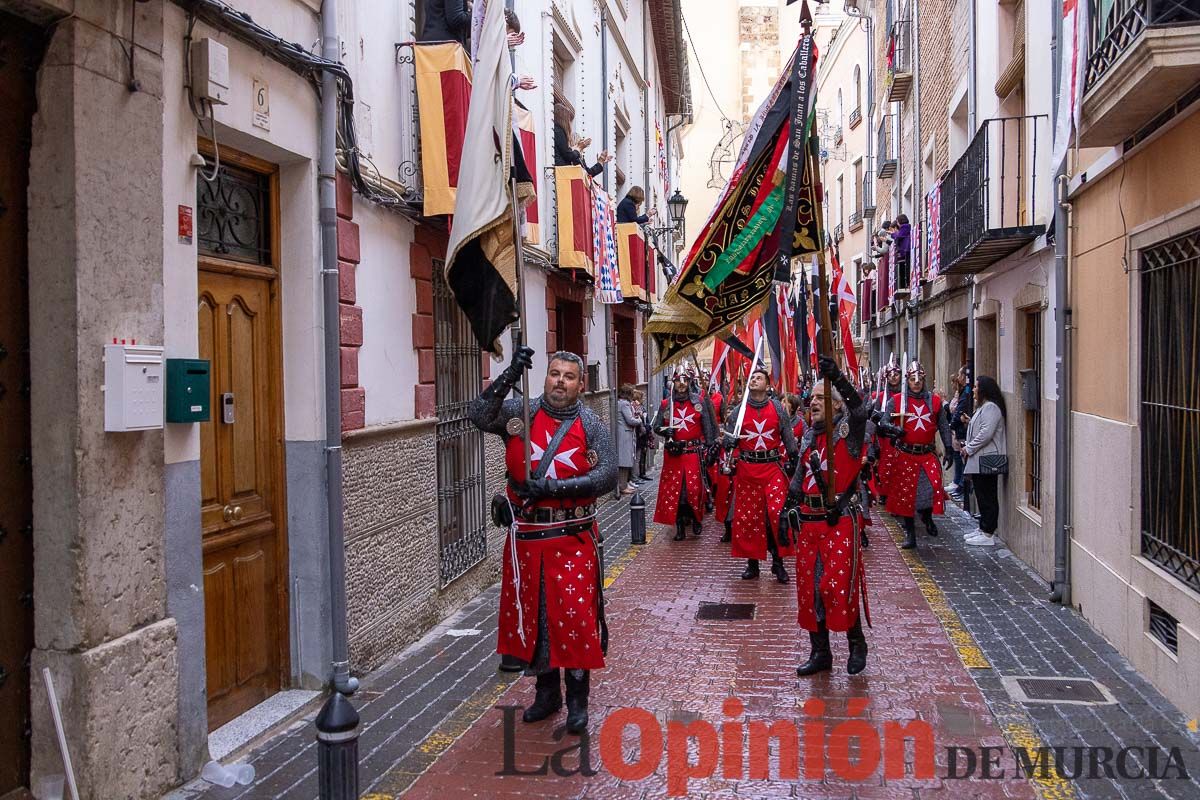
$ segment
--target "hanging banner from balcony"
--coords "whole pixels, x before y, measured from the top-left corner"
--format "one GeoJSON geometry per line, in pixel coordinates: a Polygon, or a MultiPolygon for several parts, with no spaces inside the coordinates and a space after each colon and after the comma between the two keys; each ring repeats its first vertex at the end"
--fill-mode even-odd
{"type": "Polygon", "coordinates": [[[1089,33],[1087,0],[1063,0],[1060,42],[1065,44],[1060,75],[1058,115],[1055,121],[1051,167],[1056,169],[1065,159],[1070,142],[1072,126],[1079,132],[1082,89],[1086,71],[1089,33]]]}
{"type": "Polygon", "coordinates": [[[469,59],[460,43],[453,42],[441,44],[414,44],[417,97],[420,120],[421,162],[424,191],[424,215],[431,216],[450,214],[454,211],[472,83],[472,71],[469,59]]]}
{"type": "MultiPolygon", "coordinates": [[[[516,127],[523,156],[530,175],[538,177],[537,158],[537,144],[534,115],[518,101],[514,101],[514,122],[516,127]]],[[[524,209],[523,228],[523,240],[531,244],[541,244],[541,237],[539,199],[536,194],[537,181],[535,179],[535,196],[524,209]]]]}
{"type": "Polygon", "coordinates": [[[940,260],[940,224],[941,188],[940,184],[930,191],[926,198],[926,252],[928,256],[928,280],[932,281],[939,276],[941,267],[940,260]]]}
{"type": "Polygon", "coordinates": [[[606,192],[594,185],[593,190],[593,213],[592,217],[595,260],[596,294],[601,303],[614,304],[623,302],[622,285],[616,242],[617,238],[616,204],[606,192]]]}
{"type": "Polygon", "coordinates": [[[816,137],[813,132],[817,52],[810,32],[803,35],[781,76],[751,121],[729,181],[686,258],[680,274],[645,327],[658,344],[661,369],[690,349],[725,331],[767,305],[770,288],[777,271],[790,280],[791,257],[815,252],[822,237],[815,211],[820,201],[816,137]]]}
{"type": "Polygon", "coordinates": [[[644,300],[648,299],[645,287],[648,268],[646,243],[641,230],[641,226],[636,223],[621,223],[617,225],[618,253],[622,295],[626,298],[635,297],[644,300]]]}
{"type": "Polygon", "coordinates": [[[558,262],[560,267],[567,269],[580,269],[592,274],[595,260],[593,223],[594,203],[592,193],[592,181],[583,168],[576,166],[555,167],[556,182],[558,237],[558,262]]]}

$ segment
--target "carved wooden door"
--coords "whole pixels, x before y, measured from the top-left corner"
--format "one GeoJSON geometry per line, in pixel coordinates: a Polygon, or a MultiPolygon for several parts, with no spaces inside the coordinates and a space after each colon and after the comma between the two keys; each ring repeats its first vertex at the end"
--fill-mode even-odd
{"type": "Polygon", "coordinates": [[[279,690],[286,638],[285,587],[280,577],[282,558],[277,487],[280,440],[275,393],[281,385],[274,356],[278,324],[273,317],[272,281],[260,277],[201,270],[199,285],[199,357],[211,361],[211,422],[201,424],[201,490],[209,727],[214,729],[279,690]]]}

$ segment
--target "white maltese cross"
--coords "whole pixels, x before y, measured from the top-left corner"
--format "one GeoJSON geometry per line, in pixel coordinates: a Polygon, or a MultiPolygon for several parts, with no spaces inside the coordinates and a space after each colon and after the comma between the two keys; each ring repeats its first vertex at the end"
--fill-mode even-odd
{"type": "Polygon", "coordinates": [[[926,405],[919,403],[913,403],[910,417],[913,422],[913,426],[914,430],[926,430],[926,423],[932,428],[932,421],[930,412],[926,405]]]}
{"type": "Polygon", "coordinates": [[[759,450],[771,449],[775,434],[774,430],[766,430],[767,420],[756,420],[749,423],[755,428],[744,434],[744,437],[753,441],[754,449],[759,450]]]}
{"type": "Polygon", "coordinates": [[[672,420],[672,426],[682,432],[686,433],[689,429],[691,423],[695,421],[696,417],[695,412],[688,413],[690,409],[683,407],[676,407],[674,416],[672,420]]]}
{"type": "MultiPolygon", "coordinates": [[[[579,450],[578,446],[560,451],[555,454],[551,464],[545,472],[545,477],[556,480],[560,478],[557,469],[557,465],[562,465],[570,469],[577,469],[571,457],[579,450]]],[[[531,465],[535,466],[543,459],[545,448],[549,446],[551,435],[547,431],[545,444],[540,446],[531,440],[531,465]]]]}

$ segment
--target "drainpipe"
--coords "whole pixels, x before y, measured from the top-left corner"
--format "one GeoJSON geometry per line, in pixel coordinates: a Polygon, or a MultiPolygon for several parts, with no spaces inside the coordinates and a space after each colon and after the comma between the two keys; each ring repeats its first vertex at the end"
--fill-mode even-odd
{"type": "MultiPolygon", "coordinates": [[[[912,0],[910,28],[912,55],[912,68],[914,79],[914,111],[913,160],[914,204],[912,218],[919,222],[923,220],[922,161],[921,92],[920,45],[920,0],[912,0]]],[[[920,336],[919,315],[921,303],[919,295],[915,297],[910,295],[910,337],[919,356],[920,350],[920,336]]],[[[910,256],[910,271],[920,271],[921,259],[917,256],[925,253],[921,242],[918,247],[912,248],[910,256]]],[[[921,236],[924,237],[924,224],[917,226],[921,236]]],[[[930,364],[925,367],[936,372],[936,364],[930,364]]],[[[921,285],[919,279],[915,285],[921,285]]]]}
{"type": "MultiPolygon", "coordinates": [[[[618,423],[616,345],[614,331],[614,315],[612,304],[604,303],[606,348],[606,372],[610,395],[609,399],[610,431],[614,444],[618,439],[618,423]]],[[[609,114],[607,88],[609,74],[608,63],[608,10],[604,6],[601,10],[601,104],[602,115],[601,152],[608,150],[609,114]]],[[[610,190],[609,167],[604,164],[603,177],[603,186],[606,192],[610,190]]],[[[621,488],[619,484],[614,491],[614,496],[620,497],[621,488]]]]}
{"type": "MultiPolygon", "coordinates": [[[[651,119],[650,108],[649,53],[648,34],[650,22],[649,0],[643,0],[642,31],[642,73],[644,84],[642,94],[645,135],[644,148],[644,174],[643,187],[649,199],[652,175],[651,135],[650,130],[651,119]]],[[[652,389],[651,360],[651,349],[649,340],[643,335],[642,339],[643,357],[647,388],[646,392],[647,398],[653,398],[658,396],[652,389]]],[[[657,268],[657,263],[651,263],[646,247],[645,266],[643,281],[648,293],[648,301],[652,306],[655,300],[648,292],[650,273],[657,268]]],[[[643,326],[647,318],[643,317],[643,326]]]]}
{"type": "MultiPolygon", "coordinates": [[[[1055,330],[1055,366],[1057,385],[1057,396],[1055,414],[1055,499],[1054,522],[1054,575],[1050,600],[1071,606],[1070,564],[1069,557],[1071,533],[1070,416],[1070,369],[1069,360],[1071,313],[1069,302],[1069,243],[1071,205],[1067,200],[1067,157],[1056,166],[1053,188],[1055,199],[1055,301],[1054,308],[1055,330]]],[[[1059,106],[1065,100],[1059,93],[1064,48],[1060,47],[1059,34],[1063,0],[1053,0],[1052,43],[1053,84],[1055,88],[1052,119],[1057,119],[1059,106]]]]}
{"type": "MultiPolygon", "coordinates": [[[[339,97],[335,73],[323,71],[322,78],[319,142],[319,218],[321,230],[325,373],[326,471],[332,643],[332,685],[340,694],[349,695],[357,690],[358,680],[350,676],[348,647],[343,504],[340,381],[340,321],[337,246],[336,182],[336,135],[339,97]]],[[[340,62],[340,49],[337,28],[337,0],[323,0],[321,15],[322,56],[332,62],[340,62]]]]}

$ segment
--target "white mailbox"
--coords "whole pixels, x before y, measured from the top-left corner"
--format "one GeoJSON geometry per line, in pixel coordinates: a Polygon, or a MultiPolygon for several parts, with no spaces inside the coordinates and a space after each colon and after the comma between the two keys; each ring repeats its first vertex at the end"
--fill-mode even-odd
{"type": "Polygon", "coordinates": [[[113,344],[104,346],[104,372],[105,430],[111,432],[162,429],[164,421],[164,347],[158,346],[113,344]]]}

